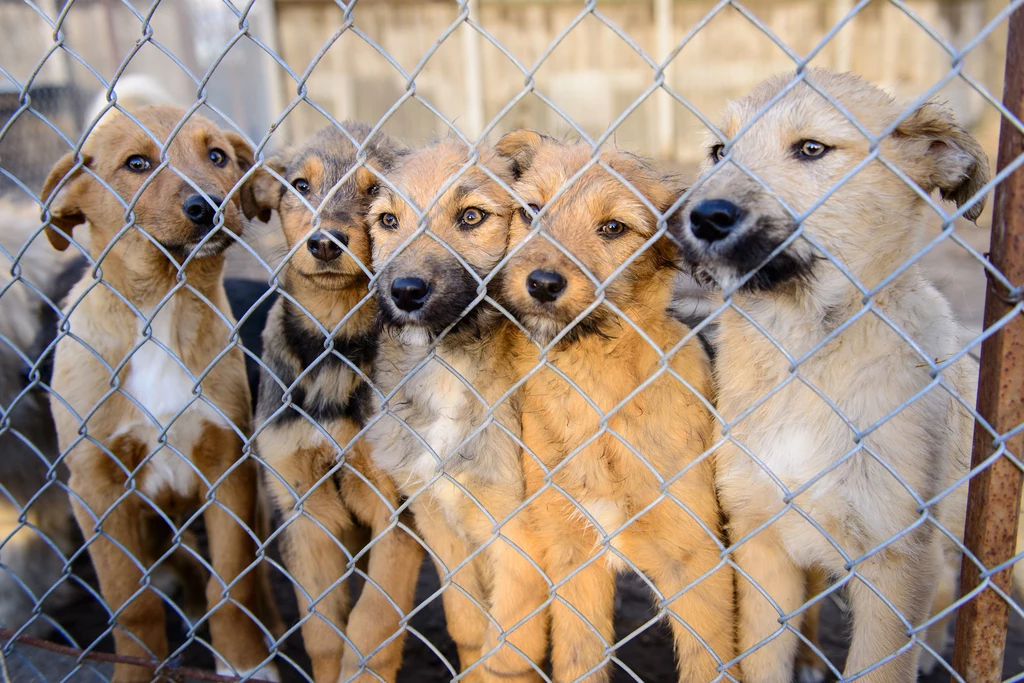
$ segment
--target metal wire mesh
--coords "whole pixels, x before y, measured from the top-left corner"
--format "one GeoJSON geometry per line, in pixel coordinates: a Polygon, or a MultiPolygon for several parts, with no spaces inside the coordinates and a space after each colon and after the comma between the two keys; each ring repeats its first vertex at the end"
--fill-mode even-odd
{"type": "MultiPolygon", "coordinates": [[[[12,680],[141,680],[179,676],[213,680],[789,680],[910,680],[918,673],[961,680],[944,637],[947,621],[971,601],[994,593],[1010,613],[1012,640],[1024,615],[1009,586],[1016,555],[989,567],[962,539],[968,483],[1000,462],[1019,470],[1020,423],[994,423],[975,408],[980,346],[1020,323],[1020,283],[996,267],[963,227],[1024,163],[1024,153],[1000,159],[999,168],[958,172],[951,189],[893,147],[914,136],[907,126],[949,89],[995,113],[1005,136],[1024,132],[1019,116],[968,66],[996,43],[1021,4],[964,3],[973,30],[953,43],[915,3],[841,2],[822,35],[795,49],[773,29],[770,6],[720,0],[675,36],[674,3],[657,0],[640,11],[656,28],[653,48],[631,35],[637,17],[591,1],[557,8],[566,18],[529,61],[508,47],[475,0],[444,4],[444,26],[412,64],[389,53],[375,4],[329,4],[328,39],[297,64],[279,28],[288,2],[153,4],[25,1],[18,21],[44,28],[42,52],[0,46],[0,189],[12,202],[1,219],[0,430],[5,524],[0,549],[4,676],[12,680]],[[881,4],[941,54],[941,72],[883,118],[816,67],[834,47],[848,56],[849,25],[881,4]],[[718,123],[696,102],[705,95],[670,74],[684,57],[700,60],[700,37],[728,12],[781,52],[790,75],[718,123]],[[643,81],[594,133],[543,70],[586,25],[638,58],[643,81]],[[952,313],[921,265],[951,245],[983,274],[1006,310],[957,340],[944,338],[952,313]],[[576,243],[563,215],[597,184],[647,222],[629,253],[594,256],[576,243]],[[778,239],[750,246],[735,270],[696,237],[694,207],[736,189],[778,239]],[[589,296],[566,320],[541,328],[504,290],[536,253],[576,274],[589,296]],[[831,128],[852,136],[823,150],[863,148],[863,154],[798,189],[770,159],[775,138],[809,126],[819,108],[831,128]],[[672,174],[612,150],[651,107],[656,152],[707,146],[678,132],[681,111],[710,136],[712,155],[687,188],[672,174]],[[673,319],[621,294],[666,246],[706,287],[676,277],[674,310],[691,325],[674,338],[643,323],[673,319]],[[444,92],[427,69],[458,34],[467,93],[487,81],[480,48],[493,49],[509,74],[498,107],[468,97],[464,112],[427,94],[444,92]],[[288,277],[301,255],[320,249],[350,261],[365,288],[326,323],[320,313],[332,290],[300,294],[288,277]],[[398,293],[397,264],[447,262],[432,297],[456,290],[442,324],[397,322],[381,299],[426,298],[430,291],[398,293]],[[204,114],[235,135],[225,162],[238,171],[220,197],[178,152],[204,114]],[[141,59],[189,94],[183,110],[155,128],[120,89],[141,59]],[[137,188],[96,160],[113,143],[102,119],[118,115],[120,129],[152,153],[137,188]],[[849,189],[870,176],[890,211],[856,253],[832,233],[864,217],[849,189]],[[478,219],[518,226],[480,245],[475,219],[447,233],[440,218],[457,195],[499,197],[478,219]],[[337,87],[353,101],[325,106],[313,82],[335,69],[342,43],[380,59],[337,87]],[[184,248],[166,235],[183,196],[196,195],[208,229],[184,248]],[[114,59],[67,31],[76,14],[105,11],[114,59]],[[425,154],[397,143],[397,162],[375,147],[396,124],[444,136],[425,154]],[[544,144],[577,157],[551,172],[543,201],[523,178],[544,144]],[[157,254],[170,284],[156,293],[124,273],[138,253],[157,254]],[[498,135],[521,124],[572,138],[504,151],[498,135]],[[330,233],[360,191],[373,240],[330,233]],[[904,241],[900,228],[933,220],[942,224],[886,262],[879,241],[904,241]],[[60,206],[79,178],[88,180],[98,208],[69,217],[60,206]],[[288,162],[311,159],[329,183],[310,200],[288,162]],[[230,245],[258,278],[224,280],[220,252],[230,245]],[[933,291],[932,308],[909,318],[896,294],[933,291]],[[623,620],[622,603],[653,592],[653,608],[623,620]],[[262,183],[284,230],[258,228],[272,211],[252,190],[262,183]],[[623,388],[619,368],[646,356],[655,359],[623,388]],[[853,645],[832,642],[847,616],[835,612],[850,603],[853,645]],[[175,204],[154,210],[147,205],[173,181],[175,204]],[[778,288],[766,272],[805,260],[778,288]],[[382,109],[363,127],[344,118],[368,118],[361,89],[382,109]],[[320,118],[336,133],[302,147],[320,118]],[[922,373],[901,386],[887,362],[922,373]],[[622,358],[609,351],[608,335],[633,344],[622,358]],[[450,163],[437,179],[423,160],[445,156],[450,163]],[[352,149],[346,166],[328,168],[339,148],[352,149]],[[839,499],[850,507],[826,519],[819,514],[839,499]],[[101,297],[110,311],[102,320],[87,302],[101,297]],[[957,586],[961,560],[977,581],[957,586]],[[591,430],[558,443],[572,423],[591,430]],[[707,372],[706,351],[715,353],[715,389],[707,372]],[[408,124],[413,106],[434,123],[408,124]],[[814,404],[820,421],[792,406],[814,404]],[[59,258],[46,240],[71,246],[59,258]],[[54,162],[62,171],[42,190],[54,162]],[[172,31],[153,28],[173,14],[172,31]]],[[[951,166],[980,145],[932,137],[922,150],[951,166]]],[[[608,213],[597,221],[609,246],[630,218],[608,213]]],[[[1024,670],[1012,651],[1000,676],[1017,681],[1024,670]]],[[[1003,208],[1001,228],[1022,218],[1003,208]]]]}

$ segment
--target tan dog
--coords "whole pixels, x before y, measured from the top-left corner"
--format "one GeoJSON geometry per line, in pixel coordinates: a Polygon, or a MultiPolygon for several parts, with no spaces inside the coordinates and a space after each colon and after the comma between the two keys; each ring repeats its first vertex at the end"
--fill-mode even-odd
{"type": "MultiPolygon", "coordinates": [[[[588,681],[609,681],[610,667],[600,667],[613,640],[615,573],[627,569],[640,570],[652,583],[665,607],[674,636],[680,681],[714,681],[717,667],[734,656],[732,570],[721,562],[720,513],[714,490],[714,469],[707,453],[712,444],[709,405],[712,395],[709,359],[695,336],[680,344],[691,331],[668,314],[675,272],[675,247],[659,232],[659,218],[649,207],[665,213],[683,190],[639,157],[611,150],[600,159],[633,186],[632,190],[599,165],[589,168],[561,194],[562,187],[592,159],[590,144],[558,142],[526,130],[504,137],[497,149],[514,159],[520,175],[513,187],[530,210],[522,209],[512,222],[512,243],[517,249],[503,272],[502,300],[542,348],[548,364],[528,379],[523,391],[523,441],[535,457],[525,456],[528,496],[543,491],[529,509],[531,530],[545,550],[542,563],[559,596],[552,605],[552,662],[554,681],[573,681],[600,666],[588,681]],[[543,231],[523,244],[538,210],[543,231]],[[605,284],[603,304],[598,304],[597,283],[605,284]],[[553,470],[553,486],[546,485],[545,470],[553,470]],[[550,241],[566,249],[578,264],[550,241]],[[667,370],[659,367],[667,355],[667,370]]],[[[537,346],[529,345],[522,352],[523,374],[538,364],[537,346]]]]}
{"type": "MultiPolygon", "coordinates": [[[[924,200],[909,185],[878,161],[866,164],[802,221],[803,235],[769,258],[798,227],[782,200],[800,216],[869,154],[869,140],[837,109],[804,83],[787,92],[725,151],[771,188],[767,190],[723,156],[722,144],[713,145],[706,168],[714,168],[694,192],[679,238],[699,275],[724,287],[740,311],[729,308],[721,318],[717,367],[719,406],[730,440],[718,452],[720,496],[730,524],[734,559],[749,578],[739,578],[739,642],[745,681],[790,683],[800,617],[789,617],[805,600],[803,568],[820,567],[846,585],[853,613],[852,642],[844,675],[854,675],[880,664],[859,681],[914,681],[921,648],[909,642],[906,622],[917,628],[928,616],[943,565],[943,546],[936,519],[954,534],[962,533],[965,486],[938,499],[969,463],[973,420],[944,386],[930,387],[933,365],[946,362],[962,348],[949,305],[913,262],[870,298],[875,311],[860,315],[865,294],[807,240],[819,242],[864,288],[875,288],[914,255],[923,241],[924,200]],[[879,314],[906,333],[919,347],[910,346],[879,314]],[[928,520],[918,509],[927,503],[928,520]]],[[[814,69],[807,76],[837,100],[874,136],[894,128],[879,141],[881,154],[929,194],[938,188],[943,198],[964,206],[988,180],[988,162],[977,142],[942,107],[926,102],[895,123],[908,107],[855,76],[814,69]]],[[[729,108],[720,130],[730,139],[792,79],[789,75],[770,80],[729,108]]],[[[941,369],[942,381],[973,406],[977,368],[965,360],[941,369]]],[[[983,207],[979,199],[963,215],[975,219],[983,207]]]]}
{"type": "MultiPolygon", "coordinates": [[[[372,393],[366,381],[377,345],[376,300],[369,297],[370,244],[365,215],[380,182],[371,170],[357,166],[357,150],[346,135],[332,125],[322,130],[296,150],[269,163],[292,187],[284,188],[269,173],[256,184],[256,201],[262,211],[278,210],[290,254],[284,274],[284,295],[273,305],[264,334],[263,368],[256,424],[258,453],[268,465],[266,480],[284,521],[282,549],[287,569],[295,581],[300,610],[309,613],[301,628],[317,683],[351,680],[369,667],[377,676],[365,672],[360,679],[394,681],[400,666],[405,633],[398,621],[410,612],[423,550],[416,541],[391,521],[400,500],[394,482],[372,463],[366,442],[357,438],[372,410],[372,393]],[[370,528],[368,581],[349,617],[348,553],[345,546],[362,555],[361,526],[370,528]],[[314,228],[311,207],[319,210],[319,222],[314,228]],[[334,341],[330,353],[324,352],[326,339],[334,341]],[[354,646],[346,649],[342,631],[354,646]]],[[[366,147],[367,164],[386,175],[398,161],[401,150],[383,134],[377,134],[366,147]]],[[[361,143],[368,137],[369,126],[347,122],[342,126],[361,143]]]]}
{"type": "MultiPolygon", "coordinates": [[[[82,166],[69,154],[52,169],[41,194],[51,197],[48,237],[56,249],[67,249],[73,227],[87,222],[89,253],[103,274],[99,283],[89,271],[72,290],[65,310],[68,332],[56,347],[52,405],[61,448],[69,465],[73,509],[87,541],[105,601],[117,614],[116,645],[118,654],[161,660],[169,654],[161,598],[140,580],[156,558],[148,551],[142,524],[154,514],[169,515],[211,497],[204,514],[215,574],[208,583],[209,624],[221,674],[257,671],[257,678],[277,678],[276,667],[269,663],[263,628],[245,613],[257,614],[260,590],[255,563],[256,462],[242,458],[243,439],[250,429],[251,411],[242,353],[229,338],[234,325],[222,283],[223,251],[243,231],[241,204],[249,215],[254,209],[248,186],[236,187],[241,176],[253,163],[251,149],[238,134],[223,131],[194,114],[166,146],[166,158],[191,184],[167,167],[153,174],[161,160],[160,145],[122,114],[107,114],[82,149],[82,166]],[[124,230],[125,204],[137,195],[133,226],[124,230]],[[185,286],[176,289],[179,269],[181,263],[185,286]]],[[[186,112],[180,108],[159,106],[139,108],[135,115],[157,139],[165,142],[186,112]]],[[[117,665],[116,680],[151,680],[154,672],[140,667],[117,665]]]]}
{"type": "MultiPolygon", "coordinates": [[[[386,397],[385,414],[370,433],[375,461],[393,477],[409,500],[422,536],[434,555],[443,583],[451,572],[453,584],[442,593],[448,627],[458,649],[465,680],[538,680],[546,648],[546,611],[529,607],[546,595],[546,583],[527,557],[538,557],[516,511],[523,501],[524,483],[519,444],[520,422],[518,395],[511,392],[513,327],[490,304],[478,300],[478,278],[486,277],[506,254],[511,198],[501,186],[476,165],[459,175],[469,158],[465,147],[456,141],[444,141],[411,154],[392,177],[396,188],[419,208],[430,207],[421,221],[430,232],[417,236],[418,214],[398,193],[383,187],[370,212],[374,267],[378,270],[379,307],[383,330],[373,378],[386,397]]],[[[507,163],[485,152],[481,161],[492,172],[509,178],[507,163]]]]}

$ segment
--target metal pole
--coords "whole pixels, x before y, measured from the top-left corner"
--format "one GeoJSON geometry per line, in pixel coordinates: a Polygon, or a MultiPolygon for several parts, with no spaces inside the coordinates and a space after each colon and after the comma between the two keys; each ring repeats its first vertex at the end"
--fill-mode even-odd
{"type": "MultiPolygon", "coordinates": [[[[970,480],[964,544],[987,569],[1007,561],[1015,555],[1022,472],[1009,458],[1001,457],[970,480]]],[[[1005,434],[1024,421],[1024,316],[1018,314],[982,344],[977,410],[999,434],[1005,434]]],[[[958,611],[953,668],[969,683],[997,682],[1001,680],[1009,607],[999,594],[987,587],[958,611]]],[[[1018,169],[1001,183],[995,192],[990,251],[992,263],[1016,289],[1024,283],[1024,170],[1018,169]]],[[[1019,119],[1024,113],[1024,11],[1017,9],[1009,19],[1003,104],[1019,119]]],[[[1015,309],[1019,302],[1000,284],[990,279],[986,295],[985,326],[986,330],[1015,309]]],[[[1004,169],[1024,150],[1024,136],[1005,118],[1001,125],[997,168],[1004,169]]],[[[975,429],[971,467],[977,467],[997,451],[991,435],[979,424],[975,429]]],[[[961,575],[961,595],[977,589],[984,579],[975,563],[964,557],[961,575]]],[[[989,576],[990,582],[1008,593],[1011,582],[1011,568],[989,576]]],[[[1021,458],[1022,436],[1003,442],[1006,450],[1021,458]]]]}

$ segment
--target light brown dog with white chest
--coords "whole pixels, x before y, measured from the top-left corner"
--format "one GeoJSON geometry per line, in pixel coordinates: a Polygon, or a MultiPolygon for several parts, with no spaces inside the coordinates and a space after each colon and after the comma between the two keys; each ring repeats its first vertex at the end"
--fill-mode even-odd
{"type": "MultiPolygon", "coordinates": [[[[934,521],[962,535],[965,487],[944,493],[969,464],[973,421],[945,386],[931,386],[934,372],[969,405],[974,404],[976,368],[966,359],[938,368],[962,349],[949,305],[914,262],[895,274],[923,243],[926,205],[919,193],[877,160],[836,185],[869,154],[869,140],[838,109],[804,83],[786,93],[756,121],[751,121],[792,79],[789,75],[768,80],[745,99],[729,105],[721,130],[728,139],[753,122],[723,155],[723,145],[712,145],[706,178],[694,193],[679,238],[698,275],[723,287],[745,316],[730,308],[722,315],[716,365],[720,414],[729,424],[731,440],[718,451],[718,480],[736,562],[750,578],[738,577],[739,642],[744,680],[750,683],[790,683],[797,638],[791,630],[780,632],[780,616],[799,628],[800,615],[789,616],[805,601],[804,569],[820,567],[846,585],[853,614],[852,640],[844,675],[851,676],[881,664],[858,680],[888,683],[914,681],[921,648],[916,644],[897,656],[908,643],[904,618],[915,628],[928,618],[939,576],[950,556],[934,521]],[[870,296],[872,311],[864,311],[864,292],[803,236],[814,239],[868,291],[893,278],[870,296]],[[799,227],[784,202],[799,216],[828,195],[802,222],[803,235],[769,258],[799,227]],[[730,160],[743,165],[771,189],[767,190],[730,160]],[[923,503],[929,504],[929,519],[921,523],[923,503]]],[[[806,76],[831,95],[879,140],[880,153],[928,194],[938,189],[943,198],[965,206],[988,180],[988,162],[977,142],[941,107],[931,102],[912,108],[855,76],[814,69],[806,76]]],[[[963,213],[975,219],[983,207],[979,197],[963,213]]]]}
{"type": "MultiPolygon", "coordinates": [[[[208,197],[167,167],[152,175],[161,161],[161,147],[186,113],[180,108],[153,105],[132,112],[154,137],[120,113],[110,113],[90,135],[82,150],[81,167],[71,154],[56,163],[41,194],[52,197],[47,235],[55,248],[66,249],[73,227],[87,222],[89,253],[94,261],[109,248],[99,264],[103,282],[95,282],[91,269],[70,293],[66,311],[69,333],[56,347],[52,405],[61,449],[67,453],[74,512],[88,544],[105,602],[119,613],[114,634],[118,654],[162,661],[169,654],[161,597],[141,585],[142,569],[157,559],[148,552],[142,524],[159,510],[168,515],[203,502],[211,486],[217,484],[204,514],[215,574],[207,585],[207,603],[218,607],[208,618],[220,674],[258,671],[255,677],[277,679],[276,667],[269,663],[263,628],[244,613],[258,614],[260,587],[257,571],[248,569],[255,559],[256,469],[252,459],[241,462],[243,438],[250,430],[251,407],[242,354],[228,339],[234,324],[222,282],[224,250],[243,229],[241,205],[250,216],[254,207],[248,186],[236,187],[243,173],[253,165],[252,150],[239,135],[221,130],[194,114],[166,146],[166,159],[208,197]],[[123,231],[126,204],[136,197],[133,226],[123,231]],[[184,287],[176,289],[178,268],[189,256],[184,287]],[[229,601],[224,602],[225,587],[233,581],[229,601]]],[[[150,668],[118,664],[114,672],[117,681],[149,681],[154,676],[150,668]]]]}

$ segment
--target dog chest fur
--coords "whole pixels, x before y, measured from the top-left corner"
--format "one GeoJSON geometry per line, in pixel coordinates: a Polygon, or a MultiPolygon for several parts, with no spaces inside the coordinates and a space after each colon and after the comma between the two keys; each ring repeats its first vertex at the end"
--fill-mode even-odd
{"type": "MultiPolygon", "coordinates": [[[[157,447],[161,431],[167,427],[167,445],[157,451],[142,470],[140,488],[151,497],[169,489],[184,498],[195,493],[197,483],[196,470],[190,460],[192,451],[206,425],[213,424],[228,428],[227,421],[202,398],[192,403],[194,382],[183,367],[184,357],[174,325],[178,319],[176,298],[172,297],[152,318],[150,339],[145,338],[146,321],[139,318],[136,341],[137,347],[129,361],[123,390],[137,404],[133,418],[125,420],[114,435],[130,433],[143,441],[150,452],[157,447]]],[[[143,312],[152,317],[152,312],[143,312]]]]}
{"type": "MultiPolygon", "coordinates": [[[[896,413],[864,438],[862,451],[848,455],[856,446],[854,431],[827,402],[797,378],[768,398],[751,414],[732,427],[731,434],[768,467],[790,492],[798,489],[836,463],[844,460],[795,499],[798,506],[813,517],[847,552],[857,556],[908,527],[917,517],[915,501],[899,477],[926,501],[938,494],[951,478],[951,452],[959,447],[949,427],[954,421],[952,398],[939,386],[896,413]],[[875,459],[875,455],[898,473],[899,479],[875,459]],[[863,513],[882,509],[890,511],[885,515],[863,513]],[[893,500],[903,500],[906,504],[894,508],[893,500]]],[[[905,341],[875,315],[860,319],[799,366],[799,375],[832,401],[857,430],[868,430],[928,385],[930,379],[927,366],[905,341]]],[[[770,394],[789,376],[790,361],[751,326],[731,313],[724,322],[720,353],[720,408],[724,418],[731,421],[757,401],[770,394]],[[743,372],[741,368],[757,368],[757,373],[743,372]]],[[[782,507],[784,492],[755,460],[731,443],[721,449],[720,485],[729,509],[741,506],[750,511],[772,499],[776,503],[755,516],[763,520],[782,507]]],[[[789,512],[776,524],[794,558],[807,563],[837,559],[833,547],[797,513],[789,512]]],[[[930,339],[936,348],[924,349],[937,360],[943,360],[956,351],[954,325],[946,319],[942,334],[936,334],[935,322],[902,305],[885,312],[914,338],[930,339]],[[919,332],[919,320],[928,321],[928,334],[919,332]]],[[[827,332],[780,327],[778,320],[793,320],[796,316],[766,315],[757,305],[744,307],[796,358],[809,350],[807,340],[822,339],[827,332]]]]}

